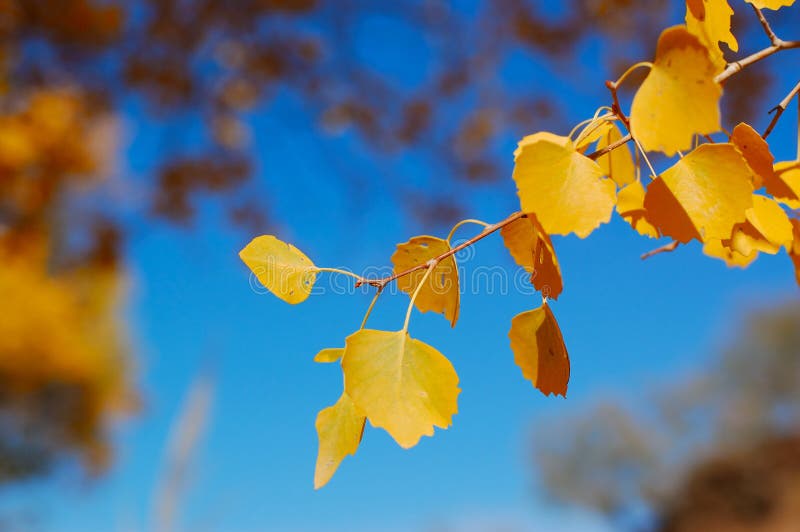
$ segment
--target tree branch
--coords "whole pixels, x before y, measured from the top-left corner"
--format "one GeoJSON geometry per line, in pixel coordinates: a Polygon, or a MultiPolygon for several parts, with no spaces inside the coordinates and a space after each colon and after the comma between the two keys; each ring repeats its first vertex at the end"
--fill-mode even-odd
{"type": "Polygon", "coordinates": [[[722,83],[726,80],[746,67],[761,60],[782,50],[794,48],[800,48],[800,41],[784,41],[777,38],[777,43],[752,54],[740,60],[728,64],[724,71],[715,77],[714,81],[717,83],[722,83]]]}
{"type": "Polygon", "coordinates": [[[640,258],[644,260],[653,256],[665,252],[669,252],[673,251],[678,247],[679,243],[678,241],[674,241],[665,245],[653,250],[643,254],[640,258]]]}
{"type": "Polygon", "coordinates": [[[592,153],[587,156],[590,159],[595,160],[602,156],[627,143],[631,141],[632,137],[629,132],[627,135],[614,142],[603,148],[592,153]]]}
{"type": "Polygon", "coordinates": [[[771,121],[761,137],[765,139],[770,134],[780,118],[790,103],[792,98],[800,91],[800,81],[779,104],[770,110],[769,112],[774,114],[771,121]]]}
{"type": "Polygon", "coordinates": [[[757,7],[751,4],[751,6],[755,12],[760,22],[772,45],[778,44],[781,40],[775,34],[760,8],[757,7]]]}

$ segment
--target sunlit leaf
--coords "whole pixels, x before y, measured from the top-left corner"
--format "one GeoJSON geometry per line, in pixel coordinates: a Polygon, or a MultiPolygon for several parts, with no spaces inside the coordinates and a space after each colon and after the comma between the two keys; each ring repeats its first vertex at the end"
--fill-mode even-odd
{"type": "Polygon", "coordinates": [[[702,43],[708,48],[712,59],[719,68],[723,68],[726,64],[722,51],[719,46],[719,42],[725,42],[733,52],[738,51],[738,43],[731,31],[731,18],[734,12],[726,0],[701,0],[699,1],[687,2],[687,10],[685,20],[688,31],[699,38],[702,43]]]}
{"type": "Polygon", "coordinates": [[[713,80],[719,69],[713,62],[705,46],[683,26],[674,26],[663,31],[658,42],[655,61],[649,74],[634,96],[630,116],[631,132],[647,151],[661,151],[670,156],[674,155],[677,151],[691,148],[694,135],[710,134],[720,130],[720,116],[719,101],[723,88],[713,80]]]}
{"type": "Polygon", "coordinates": [[[754,188],[759,188],[766,182],[772,182],[776,179],[773,164],[774,158],[766,141],[749,125],[745,123],[740,123],[734,129],[731,135],[730,140],[744,156],[753,171],[755,176],[754,183],[754,188]]]}
{"type": "Polygon", "coordinates": [[[791,247],[789,250],[789,254],[795,268],[796,283],[800,286],[800,220],[796,219],[790,219],[793,227],[793,242],[791,247]]]}
{"type": "Polygon", "coordinates": [[[431,346],[412,338],[404,330],[393,332],[363,329],[349,336],[346,341],[346,351],[342,361],[345,378],[345,390],[359,409],[365,413],[372,425],[383,428],[404,448],[415,446],[423,435],[432,436],[435,427],[446,428],[451,424],[452,416],[457,413],[458,377],[450,361],[431,346]]]}
{"type": "Polygon", "coordinates": [[[318,352],[315,356],[313,361],[320,363],[326,363],[335,362],[341,359],[344,353],[344,348],[325,348],[318,352]]]}
{"type": "Polygon", "coordinates": [[[710,239],[705,242],[703,248],[703,252],[710,257],[722,259],[730,267],[737,267],[744,268],[754,261],[758,257],[758,252],[754,250],[750,255],[744,255],[732,248],[730,239],[723,240],[717,239],[710,239]]]}
{"type": "Polygon", "coordinates": [[[506,246],[517,264],[531,273],[531,281],[535,288],[545,296],[556,300],[564,288],[560,269],[551,240],[539,225],[534,216],[530,215],[526,218],[520,218],[502,228],[501,235],[506,246]]]}
{"type": "Polygon", "coordinates": [[[523,212],[534,213],[547,234],[565,234],[574,233],[581,238],[585,238],[601,224],[609,222],[615,201],[615,187],[613,182],[603,177],[603,172],[598,164],[577,151],[570,139],[545,132],[541,132],[522,138],[515,153],[515,166],[513,174],[523,212]]]}
{"type": "MultiPolygon", "coordinates": [[[[432,311],[438,313],[442,313],[454,326],[458,318],[459,311],[460,289],[457,265],[452,255],[438,263],[427,279],[425,285],[419,293],[415,301],[415,306],[422,312],[432,311]]],[[[401,272],[424,263],[449,251],[450,247],[446,240],[431,236],[417,236],[404,243],[398,244],[395,252],[391,258],[395,272],[401,272]]],[[[407,293],[412,295],[426,273],[421,269],[397,280],[398,288],[407,293]]]]}
{"type": "Polygon", "coordinates": [[[658,238],[659,234],[657,229],[647,221],[646,214],[644,207],[645,189],[639,181],[635,181],[619,191],[617,203],[617,211],[622,218],[631,225],[634,230],[643,235],[652,238],[658,238]]]}
{"type": "Polygon", "coordinates": [[[732,144],[719,143],[702,145],[681,159],[648,186],[644,201],[648,221],[663,234],[683,243],[696,239],[704,242],[711,239],[725,240],[731,236],[734,225],[745,220],[746,212],[753,204],[752,171],[741,154],[732,144]]]}
{"type": "Polygon", "coordinates": [[[762,9],[766,9],[777,10],[783,7],[791,6],[796,0],[745,0],[749,3],[758,8],[762,9]]]}
{"type": "Polygon", "coordinates": [[[262,235],[252,240],[239,254],[241,259],[257,277],[261,284],[282,300],[292,304],[302,303],[310,294],[316,279],[316,272],[314,264],[299,250],[292,245],[284,242],[271,235],[262,235]]]}
{"type": "MultiPolygon", "coordinates": [[[[622,187],[635,181],[636,177],[636,171],[634,161],[630,151],[627,145],[623,145],[616,148],[609,153],[597,158],[596,161],[601,168],[604,174],[610,177],[618,186],[622,187]]],[[[599,140],[596,149],[600,150],[620,140],[623,136],[619,129],[616,125],[612,125],[599,140]]]]}
{"type": "Polygon", "coordinates": [[[546,301],[540,308],[520,313],[513,318],[509,336],[516,363],[522,370],[523,376],[545,395],[552,393],[566,396],[570,370],[569,357],[557,322],[546,301]]]}
{"type": "Polygon", "coordinates": [[[575,145],[578,151],[584,152],[588,146],[598,141],[602,137],[606,135],[613,126],[613,122],[606,119],[597,119],[591,121],[588,125],[583,128],[575,140],[575,145]]]}
{"type": "Polygon", "coordinates": [[[765,180],[764,184],[767,192],[773,196],[778,201],[793,209],[800,209],[800,161],[787,161],[776,163],[774,167],[775,172],[772,178],[765,180]]]}
{"type": "Polygon", "coordinates": [[[325,485],[332,477],[342,461],[346,456],[355,454],[362,438],[366,417],[361,414],[347,394],[343,393],[335,404],[320,411],[316,420],[316,429],[318,434],[319,446],[314,478],[314,488],[318,489],[325,485]]]}
{"type": "Polygon", "coordinates": [[[787,215],[778,203],[772,199],[759,195],[753,195],[753,207],[747,210],[745,222],[736,226],[731,239],[731,247],[743,255],[748,256],[757,251],[775,255],[783,247],[790,248],[793,240],[792,225],[787,215]]]}

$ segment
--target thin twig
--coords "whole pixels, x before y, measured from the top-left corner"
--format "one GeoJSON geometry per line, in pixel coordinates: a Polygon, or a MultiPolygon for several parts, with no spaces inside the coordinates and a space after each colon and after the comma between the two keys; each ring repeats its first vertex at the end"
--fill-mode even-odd
{"type": "Polygon", "coordinates": [[[603,148],[592,153],[587,156],[590,159],[595,160],[602,156],[627,143],[631,141],[633,136],[629,133],[623,137],[603,148]]]}
{"type": "Polygon", "coordinates": [[[728,64],[724,71],[717,75],[713,80],[717,83],[722,83],[730,77],[739,72],[748,66],[782,50],[796,48],[800,48],[800,41],[785,41],[778,39],[777,43],[770,46],[739,60],[728,64]]]}
{"type": "Polygon", "coordinates": [[[751,4],[751,6],[755,12],[760,22],[772,45],[778,44],[781,40],[775,34],[760,8],[756,7],[757,6],[751,4]]]}
{"type": "Polygon", "coordinates": [[[779,104],[770,110],[769,113],[774,113],[771,121],[761,137],[765,139],[772,131],[779,119],[786,109],[794,96],[800,92],[800,81],[779,104]]]}
{"type": "Polygon", "coordinates": [[[679,243],[678,241],[674,241],[665,245],[641,255],[641,259],[644,260],[657,254],[665,252],[670,252],[674,250],[678,247],[679,243]]]}
{"type": "Polygon", "coordinates": [[[612,110],[617,116],[625,125],[627,130],[630,131],[630,126],[629,119],[622,110],[617,94],[618,84],[615,82],[610,81],[606,81],[606,86],[611,93],[613,102],[612,105],[612,110]]]}

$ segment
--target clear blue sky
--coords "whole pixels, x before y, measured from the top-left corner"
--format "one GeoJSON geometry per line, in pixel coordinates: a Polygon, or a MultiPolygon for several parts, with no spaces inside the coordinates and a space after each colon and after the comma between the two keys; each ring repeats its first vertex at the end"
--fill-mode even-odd
{"type": "MultiPolygon", "coordinates": [[[[645,396],[652,384],[705,365],[713,348],[728,339],[740,311],[797,296],[791,264],[787,256],[763,256],[747,270],[732,270],[702,255],[697,244],[641,262],[638,255],[660,244],[637,236],[618,217],[585,240],[558,238],[555,243],[565,281],[565,293],[553,306],[569,348],[573,368],[567,399],[544,397],[523,379],[514,363],[507,336],[511,316],[537,305],[538,295],[464,293],[458,326],[452,331],[442,316],[414,313],[410,334],[434,345],[454,362],[463,389],[453,426],[405,452],[382,431],[368,427],[358,454],[345,460],[330,485],[315,493],[312,482],[317,441],[313,423],[318,410],[335,402],[342,388],[339,366],[313,364],[312,357],[320,348],[337,346],[358,326],[370,296],[323,295],[295,307],[253,291],[236,253],[253,236],[229,229],[220,210],[208,202],[193,233],[159,226],[137,227],[128,252],[131,266],[130,323],[146,405],[141,415],[120,426],[115,434],[118,454],[114,468],[98,481],[83,484],[70,475],[10,491],[0,510],[28,510],[44,530],[66,531],[147,529],[169,429],[190,384],[204,366],[211,366],[217,384],[210,427],[198,450],[180,520],[185,530],[427,530],[441,526],[470,531],[508,523],[524,530],[605,530],[598,518],[553,505],[539,495],[530,452],[532,439],[550,430],[547,421],[610,395],[635,403],[645,396]]],[[[269,197],[278,236],[297,245],[319,265],[360,268],[388,265],[394,244],[425,232],[377,185],[356,199],[330,159],[335,152],[366,172],[389,171],[435,188],[435,174],[426,161],[402,154],[385,159],[370,154],[352,137],[320,140],[316,127],[297,101],[283,95],[269,112],[252,116],[262,192],[269,197]]],[[[600,76],[592,88],[579,79],[540,80],[547,74],[529,56],[510,57],[508,70],[523,73],[540,90],[572,94],[571,121],[582,119],[607,100],[600,76]]],[[[506,179],[478,188],[455,184],[447,193],[465,197],[473,217],[495,222],[518,207],[510,174],[515,137],[504,139],[506,179]]],[[[150,155],[154,125],[139,121],[132,111],[125,121],[131,143],[125,156],[133,169],[150,155]]],[[[515,268],[498,237],[483,240],[464,264],[467,274],[480,264],[515,268]]],[[[369,325],[376,328],[399,329],[407,301],[406,297],[382,298],[369,325]]],[[[773,136],[785,140],[772,146],[781,160],[794,156],[793,116],[789,115],[773,136]]],[[[388,40],[384,48],[369,47],[377,62],[395,54],[399,43],[388,40]]],[[[592,61],[592,48],[587,45],[583,67],[592,61]]],[[[416,73],[400,70],[397,76],[413,78],[416,73]]]]}

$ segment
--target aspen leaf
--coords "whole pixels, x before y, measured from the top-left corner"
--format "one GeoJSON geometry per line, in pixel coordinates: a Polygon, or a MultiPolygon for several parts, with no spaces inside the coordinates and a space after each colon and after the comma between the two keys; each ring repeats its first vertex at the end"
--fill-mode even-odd
{"type": "Polygon", "coordinates": [[[521,369],[524,377],[545,395],[552,393],[566,396],[570,370],[569,356],[559,326],[548,304],[544,302],[540,308],[520,313],[513,318],[509,336],[516,363],[521,369]]]}
{"type": "Polygon", "coordinates": [[[760,9],[764,9],[777,10],[783,7],[791,6],[795,0],[745,0],[750,4],[760,9]]]}
{"type": "MultiPolygon", "coordinates": [[[[450,256],[438,263],[426,280],[426,285],[422,288],[415,301],[415,305],[420,312],[432,311],[437,313],[441,313],[451,322],[451,326],[455,326],[459,312],[460,289],[457,265],[454,257],[450,256]]],[[[395,272],[401,272],[428,261],[450,250],[450,246],[446,240],[431,236],[417,236],[404,243],[398,244],[395,252],[391,258],[395,272]]],[[[410,295],[415,291],[425,274],[425,270],[418,270],[397,280],[398,288],[410,295]]]]}
{"type": "Polygon", "coordinates": [[[790,219],[793,227],[793,244],[789,250],[789,254],[794,266],[797,285],[800,285],[800,220],[796,219],[790,219]]]}
{"type": "Polygon", "coordinates": [[[319,445],[314,478],[314,488],[318,489],[324,486],[332,477],[342,461],[346,456],[355,454],[362,438],[366,418],[358,410],[348,395],[344,392],[335,404],[320,411],[315,423],[319,441],[319,445]]]}
{"type": "Polygon", "coordinates": [[[588,146],[600,140],[613,127],[613,123],[607,119],[595,119],[582,129],[578,136],[575,140],[575,144],[578,151],[583,152],[588,148],[588,146]]]}
{"type": "Polygon", "coordinates": [[[770,254],[775,254],[783,247],[790,248],[793,240],[792,225],[787,215],[778,203],[772,199],[759,195],[753,195],[753,207],[747,210],[745,223],[735,226],[731,241],[731,247],[747,257],[755,251],[764,252],[770,254]]]}
{"type": "Polygon", "coordinates": [[[771,153],[767,142],[749,125],[745,123],[740,123],[734,129],[731,135],[730,140],[743,155],[748,164],[754,172],[754,188],[759,188],[766,182],[772,182],[775,178],[775,172],[773,166],[774,157],[771,153]]]}
{"type": "Polygon", "coordinates": [[[622,218],[635,230],[640,234],[652,238],[658,238],[659,234],[657,229],[647,221],[646,214],[644,207],[645,189],[639,181],[635,181],[619,191],[618,196],[617,211],[622,218]]]}
{"type": "Polygon", "coordinates": [[[281,299],[291,304],[296,304],[305,301],[310,294],[316,279],[316,268],[307,256],[295,247],[282,241],[271,235],[262,235],[254,239],[244,248],[239,253],[240,258],[251,270],[268,290],[281,299]]]}
{"type": "Polygon", "coordinates": [[[726,0],[700,0],[702,1],[687,2],[687,9],[685,20],[688,31],[697,37],[707,48],[713,61],[720,69],[725,67],[726,63],[722,51],[719,46],[719,42],[725,42],[733,52],[738,51],[738,43],[731,31],[731,18],[734,12],[726,0]]]}
{"type": "Polygon", "coordinates": [[[547,234],[565,235],[574,232],[579,238],[584,238],[600,225],[609,221],[615,201],[615,187],[613,182],[604,178],[602,170],[598,164],[577,151],[569,138],[545,132],[541,132],[522,138],[515,153],[515,167],[512,175],[516,183],[522,211],[526,213],[534,213],[547,234]]]}
{"type": "Polygon", "coordinates": [[[720,116],[719,101],[723,88],[713,80],[719,69],[713,62],[706,47],[683,26],[674,26],[663,31],[658,42],[655,60],[650,72],[634,96],[630,116],[631,132],[646,151],[661,151],[670,157],[679,151],[691,148],[693,136],[713,133],[720,130],[720,116]]]}
{"type": "MultiPolygon", "coordinates": [[[[636,171],[633,159],[630,151],[627,145],[622,145],[595,160],[601,168],[604,174],[611,178],[618,186],[622,187],[635,181],[636,177],[636,171]]],[[[599,140],[596,147],[599,151],[620,140],[623,136],[618,127],[612,124],[611,126],[599,140]]]]}
{"type": "Polygon", "coordinates": [[[344,348],[325,348],[318,352],[314,357],[314,361],[320,363],[328,363],[335,362],[341,359],[344,353],[344,348]]]}
{"type": "Polygon", "coordinates": [[[707,256],[724,260],[727,266],[744,268],[754,261],[759,253],[755,251],[749,255],[744,255],[732,248],[730,239],[725,240],[715,239],[711,239],[704,242],[703,251],[707,256]]]}
{"type": "Polygon", "coordinates": [[[520,218],[502,228],[501,233],[504,243],[517,264],[531,273],[531,281],[535,288],[545,296],[556,300],[563,290],[563,283],[560,269],[551,240],[539,225],[532,214],[525,218],[520,218]]]}
{"type": "Polygon", "coordinates": [[[710,239],[726,239],[731,236],[734,225],[745,220],[747,210],[753,205],[752,171],[741,154],[731,143],[702,144],[676,163],[648,186],[644,201],[648,221],[663,234],[684,244],[693,238],[704,242],[710,239]]]}
{"type": "Polygon", "coordinates": [[[773,177],[769,179],[765,179],[765,190],[774,197],[777,201],[786,205],[792,209],[800,209],[800,161],[787,161],[776,163],[774,167],[775,172],[773,177]]]}
{"type": "Polygon", "coordinates": [[[345,378],[345,390],[359,409],[364,412],[373,426],[384,428],[402,448],[409,448],[417,444],[422,435],[433,436],[434,426],[446,428],[451,424],[452,416],[457,413],[458,377],[450,361],[434,348],[409,336],[405,330],[393,332],[366,329],[362,329],[346,338],[346,351],[342,361],[345,378]]]}

